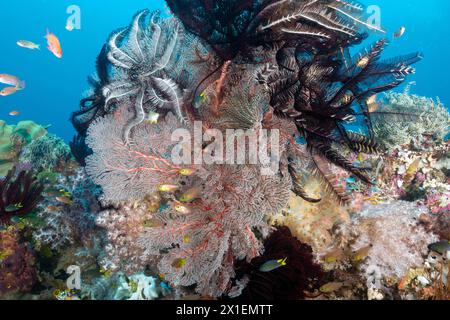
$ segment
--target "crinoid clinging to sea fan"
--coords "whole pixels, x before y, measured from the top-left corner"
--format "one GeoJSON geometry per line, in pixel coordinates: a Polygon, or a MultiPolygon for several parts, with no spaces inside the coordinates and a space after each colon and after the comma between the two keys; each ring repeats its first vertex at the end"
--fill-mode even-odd
{"type": "Polygon", "coordinates": [[[336,41],[344,43],[351,38],[357,36],[359,24],[374,29],[379,29],[367,24],[361,17],[364,13],[362,5],[352,4],[337,0],[318,1],[262,0],[230,0],[226,1],[202,0],[168,0],[167,2],[172,11],[184,24],[189,31],[203,39],[211,46],[224,61],[233,59],[239,54],[253,61],[258,61],[258,57],[252,57],[250,53],[253,48],[278,44],[283,45],[293,41],[304,40],[313,41],[318,40],[332,43],[336,41]]]}
{"type": "MultiPolygon", "coordinates": [[[[326,165],[330,163],[349,172],[365,182],[372,183],[366,168],[358,167],[349,162],[340,150],[346,150],[356,153],[376,153],[379,149],[374,137],[371,117],[375,114],[383,116],[382,112],[371,113],[367,101],[371,96],[394,88],[402,83],[414,70],[410,65],[419,61],[422,56],[418,53],[379,62],[380,56],[386,44],[386,40],[380,40],[369,49],[358,54],[353,58],[349,58],[349,48],[338,48],[321,50],[316,48],[313,55],[310,48],[299,45],[292,54],[286,53],[284,66],[273,68],[271,74],[258,76],[271,93],[271,104],[278,116],[290,118],[295,122],[299,133],[306,141],[312,156],[315,169],[324,177],[328,185],[332,185],[326,165]],[[355,132],[348,128],[350,124],[359,127],[360,132],[355,132]]],[[[346,199],[332,186],[341,201],[346,199]]]]}
{"type": "MultiPolygon", "coordinates": [[[[370,184],[372,180],[368,168],[356,164],[347,157],[352,153],[377,153],[379,149],[373,133],[371,117],[375,114],[388,117],[391,113],[371,113],[367,100],[373,95],[397,87],[415,70],[409,66],[421,59],[419,53],[383,61],[379,58],[387,42],[382,40],[352,58],[349,48],[366,38],[366,31],[384,31],[365,22],[363,6],[338,0],[181,1],[169,0],[168,4],[176,17],[160,20],[157,13],[138,12],[130,27],[114,32],[98,59],[99,82],[94,83],[94,95],[84,101],[93,108],[85,108],[74,117],[81,136],[86,135],[86,144],[93,150],[86,160],[86,171],[103,190],[101,201],[108,208],[98,216],[97,222],[106,232],[108,243],[102,266],[131,273],[141,272],[147,267],[155,268],[175,287],[194,287],[198,293],[217,297],[231,290],[235,260],[251,260],[262,253],[262,242],[270,230],[266,217],[286,207],[291,190],[308,202],[319,202],[324,195],[310,195],[305,185],[306,177],[316,173],[340,202],[347,202],[351,197],[341,183],[344,176],[351,174],[370,184]],[[265,165],[245,162],[236,164],[225,162],[175,164],[172,157],[174,148],[181,147],[188,157],[196,153],[217,159],[224,146],[213,149],[213,141],[196,141],[195,132],[204,139],[211,128],[223,134],[230,130],[269,131],[266,138],[279,137],[279,143],[268,147],[271,161],[278,165],[271,175],[262,174],[265,165]],[[193,140],[181,145],[170,136],[178,129],[193,140]],[[156,113],[159,117],[146,117],[156,113]]],[[[232,144],[233,151],[246,153],[251,145],[232,144]]],[[[220,134],[213,137],[215,142],[220,142],[220,134]]]]}

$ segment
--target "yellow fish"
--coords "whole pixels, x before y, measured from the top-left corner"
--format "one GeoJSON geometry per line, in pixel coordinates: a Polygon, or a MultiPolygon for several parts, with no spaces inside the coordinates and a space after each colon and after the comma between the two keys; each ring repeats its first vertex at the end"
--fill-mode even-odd
{"type": "Polygon", "coordinates": [[[186,236],[183,236],[183,241],[186,245],[187,244],[190,242],[190,237],[188,235],[184,235],[186,236]]]}
{"type": "Polygon", "coordinates": [[[171,265],[174,268],[180,269],[181,268],[186,264],[187,260],[183,258],[177,258],[179,259],[175,259],[171,265]]]}
{"type": "Polygon", "coordinates": [[[196,171],[196,170],[189,168],[184,168],[179,171],[179,174],[183,176],[192,176],[196,171]]]}
{"type": "Polygon", "coordinates": [[[162,221],[152,218],[154,219],[151,219],[144,221],[144,227],[149,228],[159,228],[164,226],[165,225],[162,221]]]}
{"type": "Polygon", "coordinates": [[[179,200],[182,202],[191,202],[199,197],[201,193],[201,188],[199,187],[193,187],[185,192],[180,198],[179,200]]]}
{"type": "Polygon", "coordinates": [[[362,57],[361,57],[357,63],[357,66],[360,68],[364,68],[368,65],[370,61],[368,56],[364,56],[362,57]]]}
{"type": "Polygon", "coordinates": [[[65,196],[62,196],[54,198],[59,202],[67,205],[71,205],[73,204],[73,200],[68,197],[65,196]]]}
{"type": "Polygon", "coordinates": [[[407,175],[414,175],[418,170],[422,159],[418,158],[407,168],[406,174],[407,172],[407,175]]]}
{"type": "Polygon", "coordinates": [[[158,191],[163,192],[172,193],[178,190],[179,188],[179,186],[178,185],[170,184],[163,184],[158,187],[158,191]]]}
{"type": "Polygon", "coordinates": [[[363,155],[364,154],[360,153],[358,155],[358,160],[361,164],[364,160],[363,155]]]}
{"type": "Polygon", "coordinates": [[[159,119],[160,115],[159,113],[151,112],[149,112],[148,116],[147,114],[147,119],[144,121],[148,124],[157,124],[159,119]]]}
{"type": "Polygon", "coordinates": [[[287,265],[287,258],[282,259],[276,260],[271,260],[264,263],[264,264],[260,266],[259,271],[264,272],[270,272],[279,268],[287,265]]]}
{"type": "Polygon", "coordinates": [[[343,287],[343,283],[339,282],[331,282],[326,284],[321,287],[320,287],[319,291],[323,293],[332,293],[337,291],[341,288],[343,287]]]}
{"type": "Polygon", "coordinates": [[[174,208],[177,212],[182,214],[185,215],[190,214],[192,211],[187,207],[183,205],[179,204],[177,205],[175,205],[174,208]]]}
{"type": "Polygon", "coordinates": [[[372,245],[368,245],[370,246],[364,247],[354,252],[351,257],[351,261],[354,263],[359,263],[363,261],[369,254],[370,250],[372,247],[372,245]]]}
{"type": "Polygon", "coordinates": [[[341,248],[337,248],[328,253],[324,256],[324,261],[327,263],[334,263],[339,261],[343,259],[344,255],[344,251],[341,248]]]}

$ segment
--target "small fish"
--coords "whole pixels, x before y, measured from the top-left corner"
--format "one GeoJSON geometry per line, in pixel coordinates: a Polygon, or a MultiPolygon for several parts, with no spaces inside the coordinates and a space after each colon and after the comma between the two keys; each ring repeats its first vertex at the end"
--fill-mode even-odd
{"type": "Polygon", "coordinates": [[[287,258],[283,258],[285,259],[273,260],[271,260],[266,262],[262,265],[260,266],[259,271],[264,272],[270,272],[279,268],[287,265],[287,258]]]}
{"type": "Polygon", "coordinates": [[[180,269],[186,264],[187,260],[183,258],[177,258],[179,259],[175,259],[171,265],[174,268],[180,269]]]}
{"type": "Polygon", "coordinates": [[[36,44],[30,41],[24,40],[20,40],[16,42],[18,46],[32,50],[40,50],[40,45],[38,44],[36,44]]]}
{"type": "Polygon", "coordinates": [[[18,210],[19,209],[23,208],[23,205],[20,203],[16,203],[18,204],[12,204],[7,206],[5,209],[6,212],[13,212],[18,210]]]}
{"type": "Polygon", "coordinates": [[[52,190],[48,190],[50,191],[46,191],[42,194],[46,197],[55,197],[60,195],[60,192],[52,190]]]}
{"type": "Polygon", "coordinates": [[[178,204],[174,206],[174,208],[177,212],[182,214],[185,215],[189,214],[193,211],[187,207],[183,205],[179,204],[178,204]]]}
{"type": "Polygon", "coordinates": [[[51,52],[58,58],[62,58],[63,53],[62,51],[61,44],[57,36],[49,31],[48,29],[45,38],[47,39],[47,43],[48,43],[47,49],[51,52]]]}
{"type": "Polygon", "coordinates": [[[0,96],[8,96],[13,94],[17,92],[17,88],[15,87],[7,87],[3,89],[0,92],[0,96]]]}
{"type": "Polygon", "coordinates": [[[73,195],[69,192],[68,192],[64,189],[60,189],[59,191],[63,196],[67,197],[71,197],[73,195]]]}
{"type": "Polygon", "coordinates": [[[149,112],[145,121],[148,124],[157,124],[160,116],[160,114],[158,113],[153,112],[149,112]]]}
{"type": "Polygon", "coordinates": [[[190,243],[190,237],[188,235],[184,235],[183,238],[183,242],[186,244],[190,243]]]}
{"type": "Polygon", "coordinates": [[[444,255],[449,251],[450,251],[450,241],[445,240],[443,241],[437,242],[429,245],[428,248],[431,251],[444,255]]]}
{"type": "Polygon", "coordinates": [[[196,199],[198,199],[201,193],[201,188],[199,187],[194,187],[184,192],[186,193],[183,193],[179,200],[182,202],[191,202],[195,200],[196,199]]]}
{"type": "Polygon", "coordinates": [[[363,153],[359,153],[358,156],[358,160],[361,164],[364,160],[363,153]]]}
{"type": "Polygon", "coordinates": [[[347,104],[351,102],[353,98],[353,94],[349,93],[348,93],[344,95],[342,99],[342,103],[345,104],[347,104]]]}
{"type": "Polygon", "coordinates": [[[359,263],[363,261],[368,255],[372,246],[373,245],[368,245],[370,246],[364,247],[354,252],[351,257],[351,261],[354,263],[359,263]]]}
{"type": "Polygon", "coordinates": [[[401,38],[404,34],[406,32],[406,28],[403,26],[401,27],[400,28],[400,29],[394,33],[394,38],[401,38]]]}
{"type": "Polygon", "coordinates": [[[324,256],[324,261],[327,263],[334,263],[342,260],[344,256],[344,250],[340,248],[338,248],[331,251],[324,256]]]}
{"type": "Polygon", "coordinates": [[[64,196],[60,196],[55,198],[58,202],[68,205],[72,205],[73,204],[73,200],[71,198],[64,196]]]}
{"type": "Polygon", "coordinates": [[[360,68],[364,68],[369,64],[370,60],[368,56],[364,56],[362,57],[358,60],[357,65],[360,68]]]}
{"type": "Polygon", "coordinates": [[[53,205],[50,205],[46,207],[46,211],[51,213],[60,212],[61,210],[61,208],[53,205]]]}
{"type": "Polygon", "coordinates": [[[192,176],[196,171],[196,170],[189,168],[184,168],[179,171],[179,174],[183,176],[192,176]]]}
{"type": "Polygon", "coordinates": [[[12,75],[6,74],[0,74],[0,83],[2,83],[10,86],[14,86],[17,90],[21,90],[25,88],[25,82],[21,80],[17,77],[12,75]]]}
{"type": "Polygon", "coordinates": [[[144,221],[144,224],[143,224],[145,228],[157,228],[164,227],[165,224],[160,220],[156,219],[152,218],[154,219],[149,219],[144,221]]]}
{"type": "Polygon", "coordinates": [[[101,267],[99,271],[102,274],[107,278],[109,278],[112,274],[113,273],[112,270],[105,269],[104,267],[101,267]]]}
{"type": "Polygon", "coordinates": [[[323,293],[332,293],[337,291],[343,287],[343,283],[341,282],[331,282],[326,284],[321,287],[320,287],[319,291],[323,293]]]}
{"type": "Polygon", "coordinates": [[[377,102],[376,99],[377,99],[377,95],[373,95],[367,99],[366,103],[368,107],[368,111],[371,113],[372,113],[378,110],[380,106],[377,102]]]}
{"type": "Polygon", "coordinates": [[[195,100],[195,104],[196,108],[202,107],[200,106],[206,101],[207,97],[205,92],[201,92],[203,93],[200,93],[198,97],[195,100]]]}
{"type": "Polygon", "coordinates": [[[170,184],[163,184],[158,187],[158,191],[162,192],[171,193],[176,192],[179,188],[179,186],[178,185],[170,184]]]}
{"type": "Polygon", "coordinates": [[[421,161],[421,160],[422,159],[418,158],[407,168],[406,173],[409,176],[416,174],[419,168],[421,161]]]}
{"type": "Polygon", "coordinates": [[[20,114],[20,112],[16,110],[14,110],[8,113],[10,114],[8,115],[13,116],[19,116],[20,114]]]}

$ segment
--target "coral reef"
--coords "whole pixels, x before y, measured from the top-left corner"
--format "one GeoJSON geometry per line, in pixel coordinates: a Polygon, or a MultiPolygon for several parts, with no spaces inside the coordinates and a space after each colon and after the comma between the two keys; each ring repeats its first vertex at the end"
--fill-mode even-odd
{"type": "Polygon", "coordinates": [[[96,233],[95,214],[101,210],[97,198],[100,194],[99,190],[93,183],[91,179],[87,177],[83,169],[78,169],[75,175],[67,176],[59,176],[53,185],[47,186],[45,193],[46,197],[37,208],[37,215],[41,220],[41,225],[32,235],[39,247],[43,245],[48,245],[54,250],[59,250],[65,246],[71,244],[87,244],[91,242],[96,233]]]}
{"type": "MultiPolygon", "coordinates": [[[[129,273],[141,272],[146,267],[156,267],[173,286],[184,287],[195,285],[199,294],[216,297],[228,292],[230,280],[234,275],[234,260],[251,260],[261,253],[262,243],[256,234],[267,235],[266,217],[279,211],[287,204],[291,190],[305,200],[316,203],[322,200],[305,192],[303,168],[321,177],[321,182],[343,203],[350,199],[338,182],[341,177],[351,174],[370,184],[371,179],[365,167],[355,165],[346,158],[348,153],[374,153],[378,150],[366,101],[370,96],[397,87],[415,70],[409,66],[422,59],[419,53],[383,61],[379,60],[387,41],[381,40],[363,53],[350,57],[349,47],[362,41],[366,36],[362,29],[374,29],[362,21],[362,8],[331,0],[326,2],[274,1],[218,2],[214,7],[202,1],[168,1],[176,18],[160,19],[157,12],[142,11],[136,14],[130,26],[113,33],[97,59],[98,81],[94,81],[92,96],[82,101],[82,110],[74,114],[72,121],[94,153],[86,158],[86,171],[102,189],[102,204],[110,207],[99,215],[96,222],[106,230],[109,243],[103,267],[129,273]],[[194,120],[202,120],[201,134],[208,134],[208,129],[217,129],[224,133],[228,129],[276,129],[281,135],[280,154],[275,160],[281,167],[271,176],[262,175],[263,166],[246,163],[238,165],[219,164],[213,165],[199,164],[187,168],[174,164],[171,157],[176,144],[169,135],[177,129],[195,133],[194,120]],[[349,130],[347,124],[356,122],[366,128],[369,135],[358,134],[349,130]],[[303,146],[295,142],[299,137],[306,142],[303,146]],[[200,44],[204,39],[212,49],[200,44]],[[193,172],[185,177],[183,170],[193,172]],[[167,192],[167,185],[174,190],[167,192]]],[[[199,146],[205,154],[222,152],[210,144],[199,146]]],[[[183,151],[190,155],[192,146],[183,145],[183,151]]]]}
{"type": "Polygon", "coordinates": [[[419,53],[382,60],[387,41],[382,39],[352,56],[350,52],[373,32],[384,33],[382,29],[366,22],[364,6],[339,0],[227,0],[167,0],[173,16],[162,18],[160,12],[139,11],[128,26],[112,33],[97,58],[96,75],[88,78],[91,88],[70,119],[77,132],[70,146],[31,121],[12,126],[0,121],[0,172],[6,170],[0,185],[0,298],[16,295],[20,298],[71,300],[83,299],[126,300],[181,299],[293,300],[304,299],[448,299],[448,253],[429,245],[440,240],[445,250],[450,236],[450,198],[448,125],[450,117],[446,108],[438,101],[403,93],[388,93],[377,103],[375,97],[402,84],[422,57],[419,53]],[[68,289],[65,282],[71,266],[80,267],[82,284],[81,290],[68,289]]]}
{"type": "Polygon", "coordinates": [[[442,144],[450,131],[449,123],[450,119],[450,114],[445,106],[437,98],[437,103],[432,99],[404,93],[392,93],[386,93],[380,104],[379,111],[384,112],[396,113],[401,116],[384,119],[374,119],[375,127],[375,132],[378,140],[387,150],[392,150],[401,146],[410,145],[419,150],[427,149],[442,144]]]}
{"type": "Polygon", "coordinates": [[[71,151],[68,145],[61,139],[53,135],[46,135],[34,140],[24,147],[19,158],[21,163],[32,163],[35,171],[39,172],[46,171],[61,172],[70,169],[71,165],[69,161],[73,161],[71,151]]]}
{"type": "Polygon", "coordinates": [[[4,230],[0,230],[0,295],[3,295],[29,291],[36,279],[35,260],[34,254],[27,243],[21,243],[19,232],[13,227],[4,230]]]}

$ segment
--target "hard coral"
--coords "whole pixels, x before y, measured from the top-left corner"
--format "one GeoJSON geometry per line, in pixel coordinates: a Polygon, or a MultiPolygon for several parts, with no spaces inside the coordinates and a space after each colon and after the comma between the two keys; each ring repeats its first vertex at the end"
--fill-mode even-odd
{"type": "Polygon", "coordinates": [[[291,233],[287,227],[281,227],[272,233],[264,242],[264,253],[260,256],[252,259],[250,263],[243,261],[237,263],[237,273],[239,278],[248,277],[248,283],[239,299],[244,300],[296,300],[305,298],[305,291],[313,291],[318,288],[325,274],[319,265],[315,263],[311,247],[298,241],[291,233]],[[283,259],[287,257],[287,265],[270,272],[262,272],[258,268],[267,261],[283,259]]]}
{"type": "Polygon", "coordinates": [[[34,140],[44,136],[47,134],[47,129],[31,121],[22,121],[15,125],[7,125],[5,121],[0,120],[0,176],[5,176],[18,162],[19,156],[23,148],[34,140]]]}

